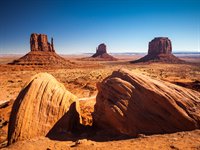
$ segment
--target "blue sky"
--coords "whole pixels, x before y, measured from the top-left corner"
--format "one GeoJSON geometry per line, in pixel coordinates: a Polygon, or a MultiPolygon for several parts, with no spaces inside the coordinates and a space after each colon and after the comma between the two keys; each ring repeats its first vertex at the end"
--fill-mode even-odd
{"type": "Polygon", "coordinates": [[[148,48],[148,42],[152,40],[155,37],[162,36],[171,38],[173,50],[180,51],[193,51],[200,52],[200,0],[115,0],[28,0],[16,0],[0,0],[0,54],[27,53],[30,49],[29,43],[30,33],[42,33],[47,34],[50,41],[50,37],[54,37],[54,43],[57,53],[64,54],[87,53],[95,52],[96,47],[101,43],[106,43],[109,52],[147,52],[148,48]]]}

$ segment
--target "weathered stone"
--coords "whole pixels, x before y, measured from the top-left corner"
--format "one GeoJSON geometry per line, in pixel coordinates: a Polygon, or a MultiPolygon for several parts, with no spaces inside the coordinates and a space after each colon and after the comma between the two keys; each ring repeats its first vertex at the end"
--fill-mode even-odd
{"type": "Polygon", "coordinates": [[[150,42],[149,43],[148,55],[152,55],[165,54],[171,54],[172,52],[172,48],[171,41],[166,37],[159,37],[155,38],[150,42]]]}
{"type": "Polygon", "coordinates": [[[107,53],[106,45],[103,43],[101,44],[100,44],[96,50],[96,52],[93,56],[92,54],[92,58],[95,58],[97,60],[110,60],[108,61],[118,60],[116,58],[112,56],[107,53]]]}
{"type": "Polygon", "coordinates": [[[77,120],[81,123],[81,118],[78,114],[79,110],[79,102],[76,96],[67,91],[63,85],[57,81],[54,77],[49,74],[45,73],[39,73],[32,77],[32,78],[21,91],[14,103],[10,117],[9,123],[8,136],[8,143],[10,144],[20,140],[30,139],[31,138],[41,136],[48,136],[54,133],[59,132],[64,132],[71,131],[74,125],[77,120]]]}
{"type": "Polygon", "coordinates": [[[30,45],[31,51],[40,51],[51,52],[55,52],[53,44],[53,38],[51,41],[51,45],[48,41],[47,35],[43,34],[39,34],[33,33],[32,35],[31,33],[30,41],[30,45]]]}
{"type": "Polygon", "coordinates": [[[106,46],[103,42],[102,44],[100,44],[96,50],[96,53],[91,57],[96,57],[105,53],[107,53],[106,46]]]}
{"type": "Polygon", "coordinates": [[[149,46],[148,53],[147,55],[137,60],[133,61],[132,62],[132,63],[145,62],[159,62],[176,63],[180,63],[184,62],[172,54],[172,45],[170,39],[169,39],[166,37],[156,37],[158,38],[154,38],[150,43],[149,41],[149,46]]]}
{"type": "Polygon", "coordinates": [[[22,57],[17,60],[15,60],[8,64],[21,65],[36,65],[55,66],[60,66],[71,67],[72,65],[72,63],[68,60],[66,60],[57,54],[56,53],[54,48],[53,39],[52,37],[51,40],[51,45],[48,41],[47,36],[48,35],[32,33],[30,39],[30,45],[31,51],[22,57]]]}
{"type": "Polygon", "coordinates": [[[97,97],[93,116],[95,124],[99,127],[107,131],[108,133],[121,134],[132,136],[136,136],[139,134],[152,134],[169,133],[173,132],[191,130],[196,129],[200,127],[200,93],[192,90],[175,85],[170,83],[152,79],[146,76],[140,74],[136,74],[127,70],[123,69],[124,70],[114,71],[112,74],[97,85],[98,89],[98,93],[97,97]]]}

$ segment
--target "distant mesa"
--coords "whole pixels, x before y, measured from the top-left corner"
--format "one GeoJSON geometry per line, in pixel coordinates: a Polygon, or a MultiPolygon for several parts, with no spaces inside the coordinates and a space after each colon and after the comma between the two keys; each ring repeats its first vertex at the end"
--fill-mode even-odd
{"type": "Polygon", "coordinates": [[[96,53],[90,57],[84,58],[81,60],[92,60],[90,61],[94,60],[95,62],[95,60],[100,61],[115,61],[118,59],[108,54],[107,51],[106,45],[103,43],[99,45],[96,49],[96,53]]]}
{"type": "Polygon", "coordinates": [[[91,57],[102,57],[106,52],[107,54],[107,49],[105,44],[103,43],[99,45],[97,49],[96,47],[96,53],[91,57]]]}
{"type": "Polygon", "coordinates": [[[134,61],[132,61],[133,63],[142,62],[162,62],[177,63],[184,62],[172,54],[172,47],[171,40],[169,38],[165,37],[156,37],[150,42],[149,43],[148,53],[147,55],[143,57],[138,60],[134,61]]]}
{"type": "Polygon", "coordinates": [[[66,60],[58,55],[59,54],[56,54],[54,47],[53,38],[51,38],[51,43],[48,42],[48,38],[47,35],[43,34],[40,34],[32,33],[30,39],[30,49],[31,51],[24,56],[20,58],[17,60],[15,60],[11,63],[8,64],[17,65],[41,65],[60,66],[69,66],[73,64],[70,61],[66,60]]]}

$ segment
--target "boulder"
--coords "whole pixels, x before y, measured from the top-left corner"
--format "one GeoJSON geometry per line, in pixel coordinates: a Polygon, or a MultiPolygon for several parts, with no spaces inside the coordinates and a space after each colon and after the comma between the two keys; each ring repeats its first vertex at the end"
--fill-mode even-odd
{"type": "Polygon", "coordinates": [[[120,71],[115,71],[109,76],[97,85],[99,91],[96,100],[93,116],[95,125],[105,130],[109,133],[116,134],[121,134],[131,136],[136,136],[139,134],[152,134],[169,133],[173,132],[191,130],[196,129],[200,127],[200,93],[198,92],[163,81],[153,79],[143,75],[139,74],[123,69],[119,70],[120,71]]]}
{"type": "Polygon", "coordinates": [[[159,62],[176,63],[182,63],[185,61],[181,60],[172,54],[172,47],[171,40],[169,38],[165,37],[156,37],[150,42],[149,43],[148,54],[145,56],[137,60],[133,61],[132,62],[132,63],[145,62],[159,62]]]}
{"type": "Polygon", "coordinates": [[[81,123],[81,117],[79,117],[79,102],[77,101],[77,97],[72,94],[65,89],[64,85],[60,83],[51,75],[47,73],[41,73],[34,75],[21,91],[14,103],[10,117],[9,123],[8,134],[8,143],[10,144],[20,140],[30,139],[34,137],[43,136],[49,136],[55,133],[60,132],[67,132],[72,130],[73,126],[77,121],[81,123]]]}

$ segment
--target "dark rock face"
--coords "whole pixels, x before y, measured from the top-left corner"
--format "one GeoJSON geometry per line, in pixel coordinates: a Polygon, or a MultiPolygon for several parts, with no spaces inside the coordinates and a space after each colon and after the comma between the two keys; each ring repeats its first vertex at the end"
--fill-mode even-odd
{"type": "Polygon", "coordinates": [[[152,55],[163,54],[171,54],[172,52],[172,45],[170,40],[166,37],[157,37],[159,38],[154,38],[150,43],[149,41],[149,46],[148,55],[152,55]]]}
{"type": "Polygon", "coordinates": [[[135,61],[132,61],[132,63],[145,62],[159,62],[176,63],[180,63],[184,62],[172,54],[172,45],[170,39],[169,39],[166,37],[156,37],[150,42],[149,43],[148,54],[145,56],[135,61]]]}
{"type": "Polygon", "coordinates": [[[129,136],[136,136],[139,134],[151,134],[170,133],[179,131],[183,131],[196,129],[200,127],[200,116],[199,112],[200,106],[200,93],[192,90],[175,85],[170,83],[152,79],[146,76],[140,74],[134,73],[124,69],[118,71],[114,71],[111,75],[104,79],[101,83],[97,84],[98,92],[96,99],[96,102],[93,115],[95,125],[103,129],[108,133],[128,135],[129,136]]]}
{"type": "MultiPolygon", "coordinates": [[[[118,60],[116,58],[108,54],[107,51],[106,45],[103,43],[101,44],[100,44],[96,50],[96,52],[93,56],[92,54],[92,58],[95,58],[97,60],[102,60],[111,61],[118,60]]],[[[87,60],[91,60],[93,59],[89,59],[87,60]]]]}
{"type": "Polygon", "coordinates": [[[100,44],[96,50],[96,53],[91,57],[96,57],[105,53],[107,53],[106,46],[103,42],[102,44],[100,44]]]}
{"type": "Polygon", "coordinates": [[[51,45],[48,41],[47,35],[43,34],[39,34],[33,33],[32,35],[31,33],[30,42],[30,47],[31,51],[42,51],[51,52],[55,52],[53,44],[53,37],[51,40],[51,45]]]}

